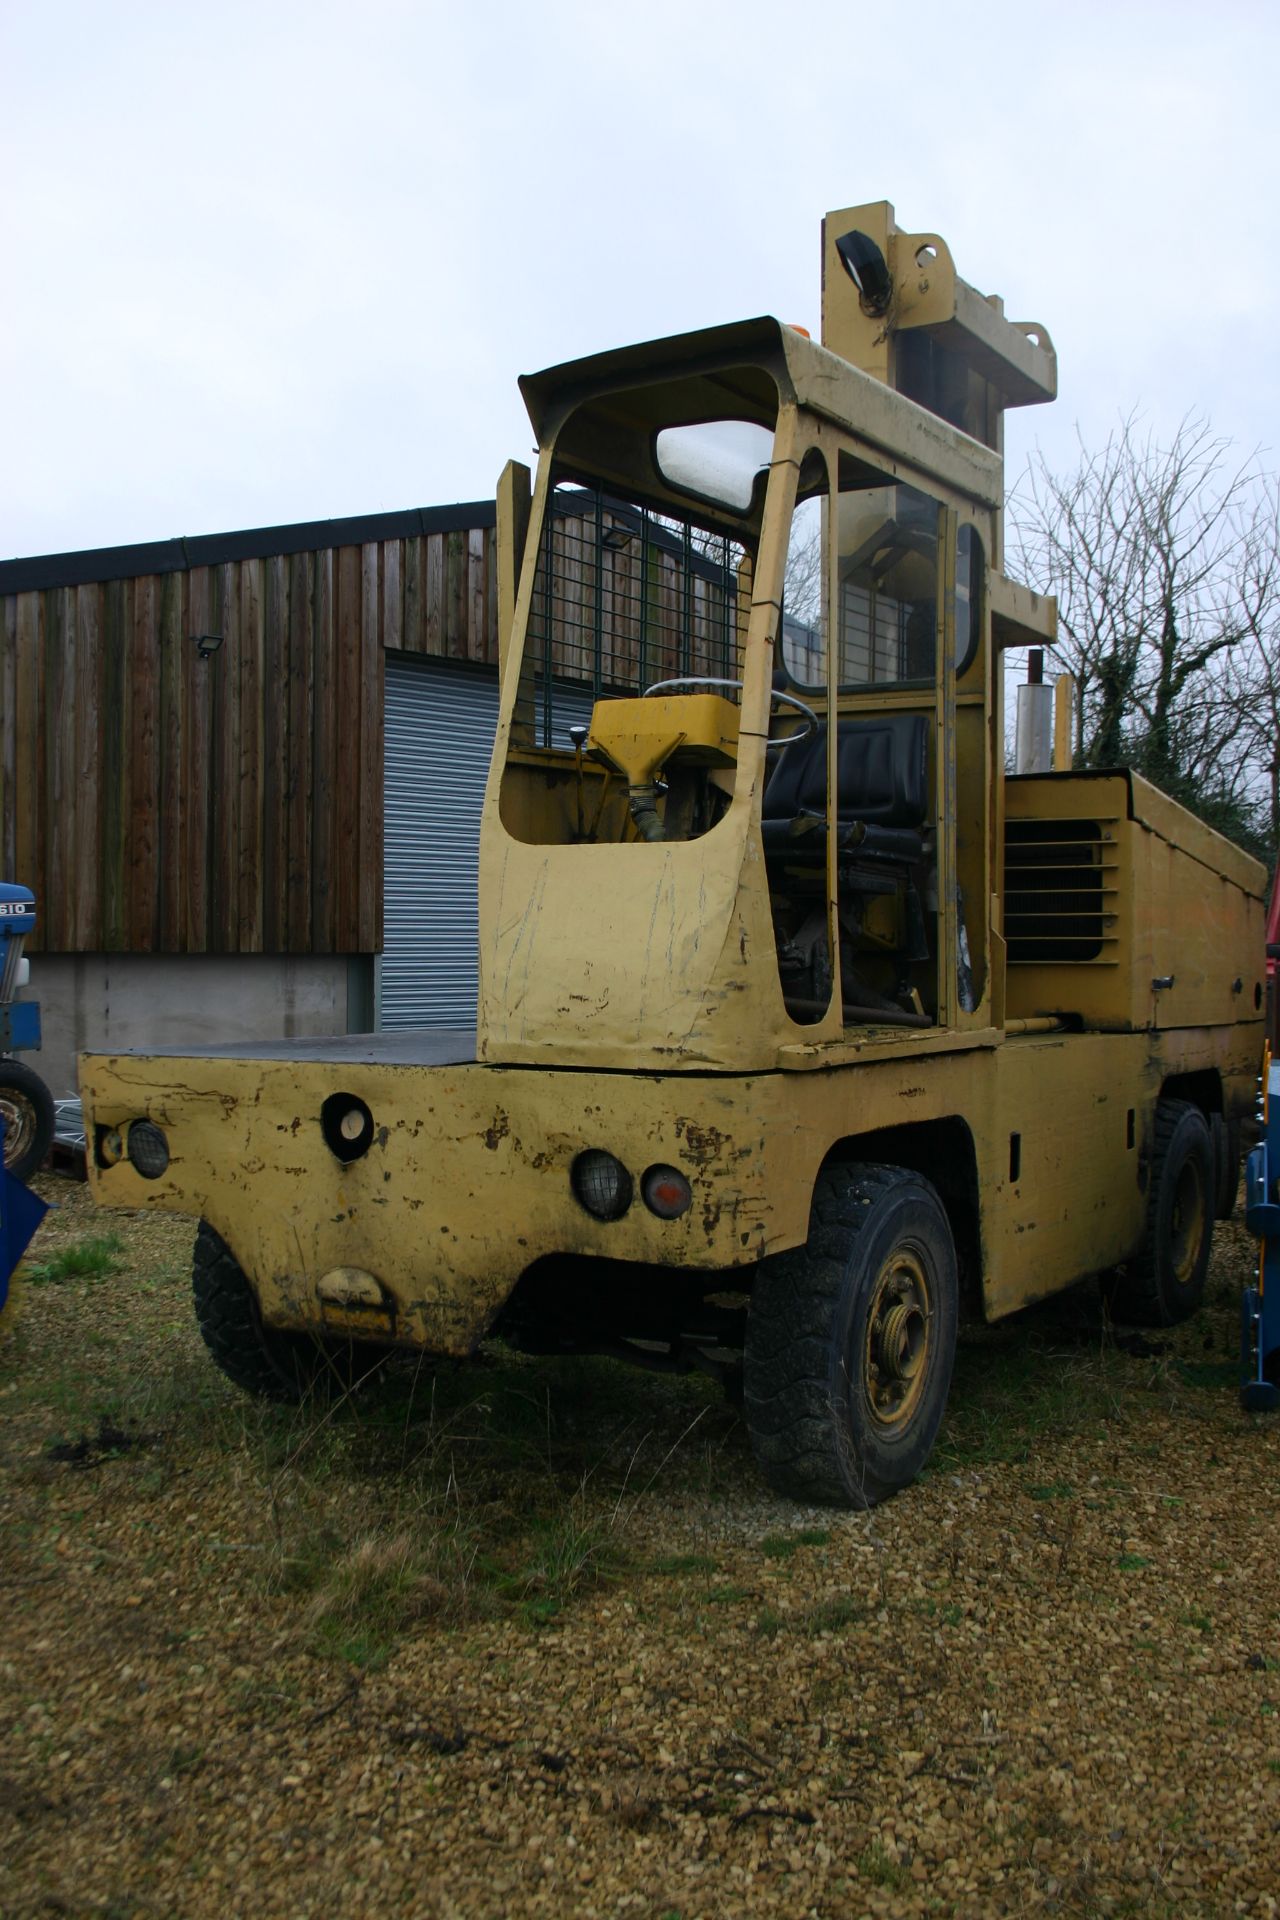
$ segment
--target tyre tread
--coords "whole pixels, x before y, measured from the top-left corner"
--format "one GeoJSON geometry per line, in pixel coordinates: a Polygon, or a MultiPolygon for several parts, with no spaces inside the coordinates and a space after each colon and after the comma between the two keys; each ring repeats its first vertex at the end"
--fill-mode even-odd
{"type": "Polygon", "coordinates": [[[856,1487],[842,1464],[839,1427],[829,1385],[832,1323],[857,1240],[880,1201],[895,1189],[918,1182],[919,1176],[901,1168],[872,1164],[838,1164],[822,1170],[811,1204],[811,1230],[807,1245],[774,1256],[763,1266],[754,1290],[749,1319],[744,1402],[756,1462],[774,1491],[806,1502],[870,1506],[893,1490],[864,1470],[856,1487]]]}
{"type": "MultiPolygon", "coordinates": [[[[1109,1281],[1109,1308],[1116,1318],[1136,1325],[1163,1326],[1174,1324],[1175,1316],[1165,1295],[1160,1240],[1160,1202],[1169,1156],[1178,1130],[1188,1114],[1195,1114],[1204,1123],[1204,1115],[1193,1103],[1178,1099],[1161,1099],[1155,1109],[1152,1153],[1142,1240],[1133,1256],[1109,1281]]],[[[1205,1121],[1208,1162],[1205,1193],[1206,1239],[1211,1239],[1217,1180],[1212,1136],[1205,1121]]],[[[1188,1313],[1200,1303],[1198,1291],[1188,1313]]]]}
{"type": "Polygon", "coordinates": [[[236,1385],[256,1397],[296,1403],[304,1397],[308,1384],[285,1335],[275,1334],[262,1326],[251,1285],[227,1244],[207,1222],[200,1221],[193,1254],[193,1294],[197,1324],[208,1351],[223,1373],[236,1385]]]}

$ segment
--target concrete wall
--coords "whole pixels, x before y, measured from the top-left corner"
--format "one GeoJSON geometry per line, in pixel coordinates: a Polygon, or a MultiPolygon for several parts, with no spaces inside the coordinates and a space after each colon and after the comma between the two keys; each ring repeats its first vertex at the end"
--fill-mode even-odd
{"type": "Polygon", "coordinates": [[[131,954],[45,955],[31,956],[31,983],[23,996],[40,1002],[43,1033],[42,1052],[25,1056],[59,1099],[77,1092],[75,1057],[80,1051],[115,1051],[344,1033],[370,1028],[372,961],[365,956],[151,956],[131,954]]]}

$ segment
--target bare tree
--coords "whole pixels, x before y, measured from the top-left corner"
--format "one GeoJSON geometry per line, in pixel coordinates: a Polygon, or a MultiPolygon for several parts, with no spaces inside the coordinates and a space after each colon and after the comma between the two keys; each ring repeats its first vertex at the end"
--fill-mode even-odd
{"type": "Polygon", "coordinates": [[[1251,457],[1241,460],[1203,419],[1188,417],[1163,445],[1130,415],[1097,453],[1084,448],[1074,473],[1055,475],[1042,455],[1034,458],[1007,508],[1013,571],[1059,599],[1058,660],[1079,682],[1076,763],[1088,766],[1130,764],[1228,830],[1247,831],[1251,815],[1265,810],[1273,844],[1278,821],[1275,794],[1267,789],[1280,720],[1280,548],[1276,481],[1251,457]]]}

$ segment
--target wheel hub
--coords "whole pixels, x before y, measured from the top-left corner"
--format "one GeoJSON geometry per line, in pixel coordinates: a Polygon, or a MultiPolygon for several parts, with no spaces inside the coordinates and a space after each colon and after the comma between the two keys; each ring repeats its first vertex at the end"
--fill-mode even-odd
{"type": "Polygon", "coordinates": [[[879,1276],[867,1320],[863,1374],[867,1400],[874,1419],[890,1429],[904,1424],[911,1416],[923,1392],[930,1351],[931,1300],[924,1265],[914,1254],[899,1250],[879,1276]]]}
{"type": "Polygon", "coordinates": [[[910,1380],[918,1369],[924,1353],[925,1319],[914,1305],[899,1303],[888,1312],[884,1319],[881,1346],[884,1369],[890,1378],[900,1381],[910,1380]]]}
{"type": "Polygon", "coordinates": [[[16,1161],[28,1148],[35,1134],[36,1114],[30,1102],[9,1094],[0,1097],[0,1116],[4,1129],[4,1158],[6,1165],[16,1161]]]}

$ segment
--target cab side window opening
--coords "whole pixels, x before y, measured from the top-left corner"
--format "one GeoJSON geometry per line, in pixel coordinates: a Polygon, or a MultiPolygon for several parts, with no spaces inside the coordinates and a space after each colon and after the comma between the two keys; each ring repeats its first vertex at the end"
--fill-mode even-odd
{"type": "Polygon", "coordinates": [[[688,674],[740,677],[747,614],[739,590],[740,571],[748,550],[744,543],[698,525],[613,496],[600,489],[564,480],[555,487],[541,538],[523,665],[532,696],[537,745],[559,745],[547,731],[548,689],[560,682],[589,690],[594,697],[640,693],[655,681],[688,674]]]}
{"type": "Polygon", "coordinates": [[[825,562],[829,496],[827,462],[816,448],[803,461],[789,538],[782,599],[781,646],[787,667],[781,678],[800,684],[820,717],[820,725],[806,736],[799,729],[772,749],[762,809],[762,829],[780,983],[788,1015],[798,1024],[811,1025],[827,1016],[835,989],[831,914],[826,881],[828,794],[827,710],[827,588],[825,562]]]}
{"type": "MultiPolygon", "coordinates": [[[[566,476],[553,487],[539,537],[532,600],[524,645],[511,752],[504,775],[502,808],[505,825],[518,838],[551,845],[577,841],[630,842],[641,838],[623,771],[595,740],[590,728],[613,700],[640,700],[654,685],[675,680],[716,680],[722,699],[736,704],[749,607],[750,545],[721,531],[566,476]]],[[[677,747],[656,771],[653,811],[665,837],[689,839],[709,830],[728,808],[737,720],[722,726],[708,750],[677,747]]]]}
{"type": "MultiPolygon", "coordinates": [[[[836,520],[838,588],[837,611],[839,690],[932,683],[936,668],[939,503],[906,483],[891,481],[842,453],[836,520]]],[[[824,676],[815,670],[816,655],[804,632],[784,620],[783,663],[788,676],[800,687],[817,688],[824,676]]],[[[791,612],[793,560],[788,561],[787,601],[791,612]]]]}
{"type": "Polygon", "coordinates": [[[938,504],[906,484],[863,488],[848,486],[842,472],[838,533],[840,684],[846,686],[932,681],[936,665],[938,504]]]}
{"type": "Polygon", "coordinates": [[[797,500],[791,527],[784,579],[782,622],[782,652],[786,676],[793,684],[811,691],[826,691],[826,598],[823,568],[826,491],[824,482],[822,491],[797,500]]]}
{"type": "Polygon", "coordinates": [[[970,523],[962,522],[958,527],[956,539],[955,610],[955,669],[957,677],[963,675],[973,663],[979,651],[982,629],[985,558],[982,542],[977,530],[970,523]]]}
{"type": "Polygon", "coordinates": [[[789,550],[779,648],[782,676],[824,712],[820,736],[780,753],[764,795],[762,826],[784,1001],[798,1025],[824,1019],[835,996],[843,1024],[930,1025],[937,1015],[939,934],[935,800],[941,507],[938,501],[842,449],[837,455],[839,490],[833,501],[803,473],[789,550]],[[828,808],[828,718],[836,696],[835,793],[828,808]],[[831,662],[837,685],[828,693],[827,607],[835,608],[831,662]],[[835,898],[829,899],[828,839],[834,839],[835,898]],[[888,708],[882,695],[900,695],[888,708]]]}

